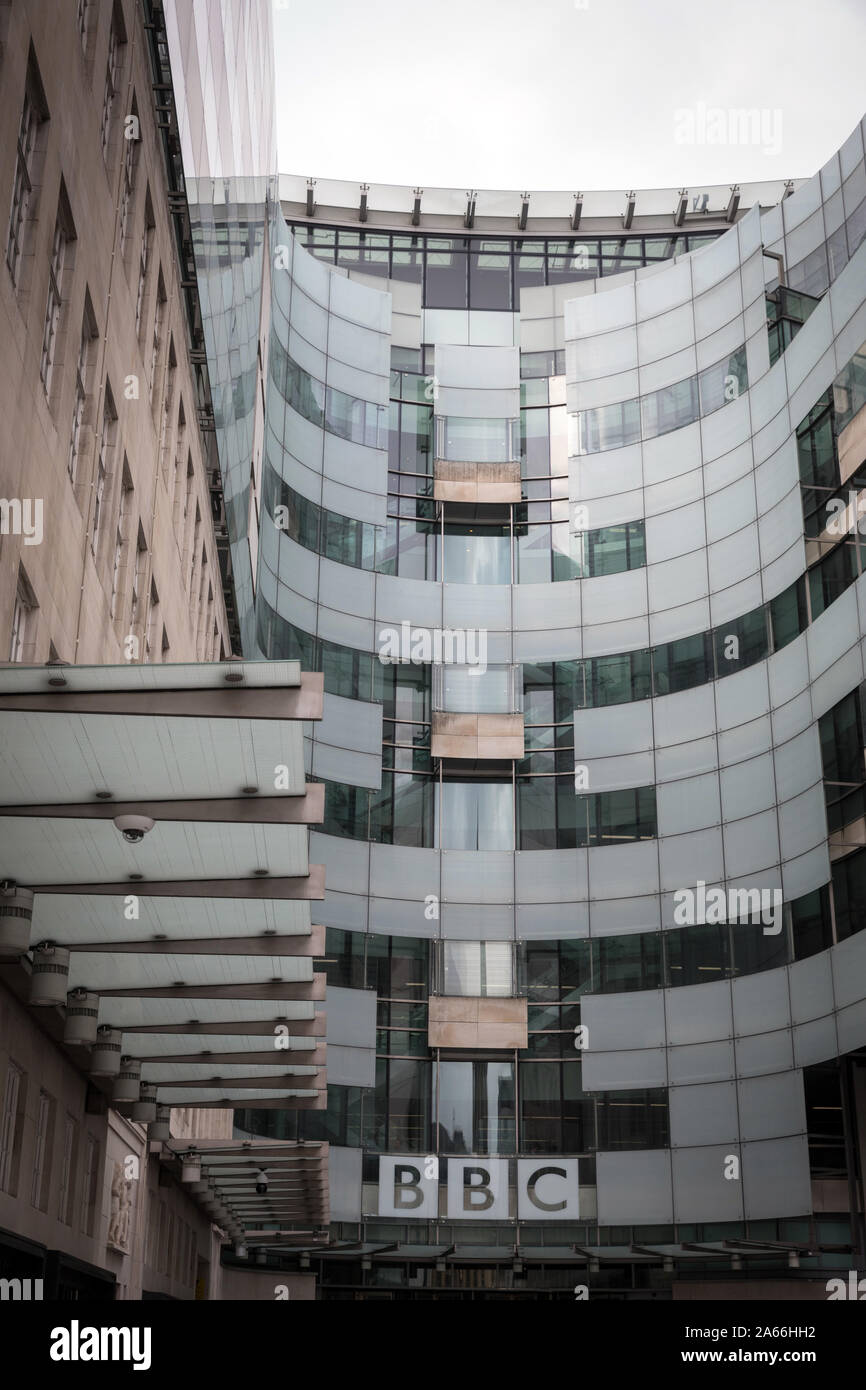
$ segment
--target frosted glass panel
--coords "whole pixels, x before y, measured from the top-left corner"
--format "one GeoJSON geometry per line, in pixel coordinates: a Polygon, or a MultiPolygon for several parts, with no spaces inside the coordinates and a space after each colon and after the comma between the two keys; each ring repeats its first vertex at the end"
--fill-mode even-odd
{"type": "Polygon", "coordinates": [[[443,994],[451,996],[478,997],[510,997],[512,993],[512,943],[503,941],[447,941],[442,942],[443,960],[443,994]]]}
{"type": "Polygon", "coordinates": [[[518,459],[519,421],[515,419],[499,418],[484,419],[471,417],[439,416],[436,420],[436,456],[446,460],[484,462],[499,462],[514,461],[518,459]]]}
{"type": "Polygon", "coordinates": [[[441,788],[441,799],[437,788],[437,798],[440,802],[437,824],[441,821],[438,849],[513,850],[513,796],[511,783],[444,782],[441,788]]]}
{"type": "Polygon", "coordinates": [[[493,665],[484,670],[478,665],[458,665],[444,664],[433,673],[438,678],[434,685],[434,708],[454,713],[511,713],[519,709],[520,701],[516,698],[519,686],[519,674],[522,668],[508,665],[493,665]],[[441,701],[436,698],[441,681],[441,701]]]}

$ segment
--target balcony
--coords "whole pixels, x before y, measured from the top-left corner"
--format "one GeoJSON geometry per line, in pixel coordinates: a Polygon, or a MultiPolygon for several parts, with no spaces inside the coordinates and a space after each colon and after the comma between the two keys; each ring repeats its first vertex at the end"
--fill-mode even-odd
{"type": "Polygon", "coordinates": [[[446,939],[437,943],[434,959],[434,993],[428,999],[428,1038],[430,1047],[450,1049],[525,1049],[528,1045],[527,999],[516,995],[516,960],[514,943],[510,941],[467,941],[446,939]]]}
{"type": "Polygon", "coordinates": [[[521,759],[525,756],[522,669],[520,665],[464,666],[439,664],[433,666],[431,753],[434,758],[468,760],[500,760],[521,759]]]}
{"type": "Polygon", "coordinates": [[[507,418],[483,419],[438,415],[435,422],[434,481],[434,499],[442,501],[469,503],[508,503],[521,501],[521,487],[519,453],[519,420],[507,418]]]}

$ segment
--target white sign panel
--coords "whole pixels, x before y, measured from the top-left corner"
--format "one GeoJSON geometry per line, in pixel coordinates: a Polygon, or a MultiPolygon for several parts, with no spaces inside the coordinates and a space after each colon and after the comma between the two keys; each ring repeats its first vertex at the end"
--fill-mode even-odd
{"type": "Polygon", "coordinates": [[[418,1219],[436,1219],[438,1215],[438,1162],[433,1158],[422,1156],[401,1156],[381,1155],[379,1161],[379,1197],[378,1214],[382,1216],[418,1219]]]}
{"type": "Polygon", "coordinates": [[[449,1219],[492,1220],[507,1220],[509,1216],[508,1203],[508,1158],[448,1157],[448,1198],[447,1213],[449,1219]]]}
{"type": "Polygon", "coordinates": [[[518,1177],[518,1219],[528,1221],[558,1220],[565,1221],[579,1219],[579,1201],[578,1160],[574,1158],[549,1158],[542,1161],[535,1159],[517,1159],[518,1177]]]}
{"type": "MultiPolygon", "coordinates": [[[[552,1157],[511,1159],[503,1157],[471,1156],[448,1156],[447,1220],[513,1220],[510,1208],[510,1177],[516,1173],[517,1219],[535,1223],[548,1220],[577,1220],[579,1215],[578,1159],[552,1157]]],[[[378,1214],[384,1217],[400,1217],[408,1219],[436,1219],[439,1215],[439,1190],[440,1162],[435,1155],[381,1155],[379,1159],[378,1214]]]]}

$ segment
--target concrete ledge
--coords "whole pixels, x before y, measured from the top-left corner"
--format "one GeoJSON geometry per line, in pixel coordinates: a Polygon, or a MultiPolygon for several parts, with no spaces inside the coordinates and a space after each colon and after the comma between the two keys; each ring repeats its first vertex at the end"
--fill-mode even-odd
{"type": "Polygon", "coordinates": [[[434,758],[483,759],[522,759],[525,754],[523,714],[458,714],[440,711],[432,713],[431,754],[434,758]]]}
{"type": "Polygon", "coordinates": [[[527,1014],[527,1002],[525,998],[504,998],[433,996],[429,998],[428,1038],[430,1047],[455,1048],[525,1049],[528,1045],[527,1014]]]}
{"type": "Polygon", "coordinates": [[[521,502],[520,462],[492,463],[434,460],[434,499],[469,503],[496,502],[521,502]]]}

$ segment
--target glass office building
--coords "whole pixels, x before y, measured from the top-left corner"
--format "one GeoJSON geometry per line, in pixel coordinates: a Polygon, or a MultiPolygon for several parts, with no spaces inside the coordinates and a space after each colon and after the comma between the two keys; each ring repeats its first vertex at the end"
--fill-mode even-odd
{"type": "Polygon", "coordinates": [[[680,200],[675,192],[622,195],[458,195],[277,178],[187,181],[244,657],[293,660],[324,675],[324,718],[306,737],[307,777],[325,785],[325,818],[310,843],[326,873],[328,1104],[320,1113],[240,1112],[240,1132],[329,1141],[331,1246],[309,1253],[322,1297],[576,1297],[668,1297],[685,1281],[704,1298],[734,1284],[739,1298],[797,1279],[824,1296],[828,1274],[862,1266],[866,1101],[866,765],[864,761],[866,590],[859,498],[866,481],[866,167],[861,126],[818,174],[796,187],[763,185],[680,200]]]}

